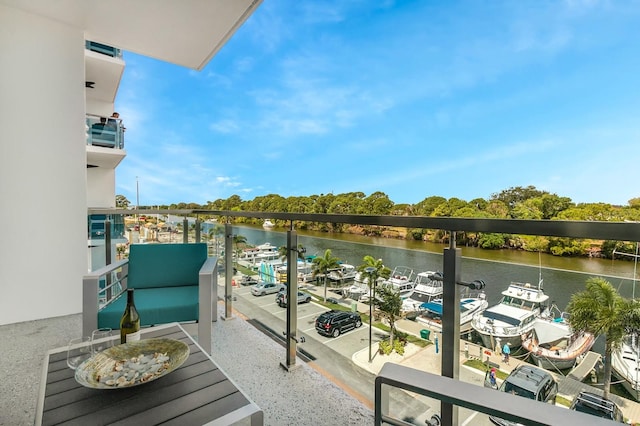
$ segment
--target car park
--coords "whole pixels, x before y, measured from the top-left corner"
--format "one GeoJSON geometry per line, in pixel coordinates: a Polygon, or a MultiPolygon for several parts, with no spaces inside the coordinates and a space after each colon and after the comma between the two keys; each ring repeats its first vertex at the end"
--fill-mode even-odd
{"type": "Polygon", "coordinates": [[[600,417],[609,419],[617,422],[624,423],[623,415],[620,409],[615,402],[594,393],[585,391],[581,391],[573,401],[570,407],[571,410],[577,411],[594,415],[600,417]]]}
{"type": "Polygon", "coordinates": [[[263,296],[267,294],[273,294],[287,287],[284,284],[260,282],[252,287],[251,288],[251,293],[255,296],[263,296]]]}
{"type": "MultiPolygon", "coordinates": [[[[554,404],[558,390],[558,385],[552,375],[548,371],[529,365],[523,364],[516,367],[502,383],[498,390],[542,402],[554,404]]],[[[495,424],[502,426],[507,426],[520,425],[518,423],[502,419],[494,416],[489,416],[490,420],[495,424]]],[[[488,387],[487,382],[485,378],[485,387],[488,387]]]]}
{"type": "MultiPolygon", "coordinates": [[[[287,296],[286,291],[280,291],[276,296],[276,303],[281,307],[287,307],[287,296]]],[[[299,291],[297,293],[297,304],[305,303],[309,303],[312,299],[311,294],[299,291]]]]}
{"type": "Polygon", "coordinates": [[[340,334],[353,329],[358,328],[363,324],[359,313],[355,312],[331,310],[323,313],[315,320],[315,329],[319,334],[327,336],[338,337],[340,334]]]}

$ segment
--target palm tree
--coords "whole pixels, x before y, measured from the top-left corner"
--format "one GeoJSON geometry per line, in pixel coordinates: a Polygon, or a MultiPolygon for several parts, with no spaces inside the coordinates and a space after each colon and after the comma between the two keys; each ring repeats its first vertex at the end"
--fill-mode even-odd
{"type": "Polygon", "coordinates": [[[400,297],[399,293],[389,286],[382,285],[378,290],[379,297],[372,301],[381,312],[382,316],[386,317],[389,323],[390,331],[389,341],[392,348],[393,348],[395,325],[396,320],[401,318],[402,299],[400,297]]]}
{"type": "MultiPolygon", "coordinates": [[[[364,255],[362,264],[356,268],[360,273],[362,278],[367,278],[367,280],[370,290],[375,290],[379,278],[388,279],[392,271],[388,267],[384,266],[382,259],[376,259],[369,255],[364,255]]],[[[369,300],[369,303],[373,303],[373,300],[369,300]]],[[[370,319],[370,324],[372,323],[372,319],[370,319]]]]}
{"type": "Polygon", "coordinates": [[[327,297],[327,275],[330,270],[338,268],[340,265],[340,259],[332,255],[331,249],[326,249],[324,255],[313,258],[312,277],[315,278],[318,276],[322,276],[324,279],[324,300],[326,303],[327,297]]]}
{"type": "Polygon", "coordinates": [[[592,333],[595,335],[604,334],[605,342],[603,390],[605,398],[609,398],[611,379],[611,361],[612,353],[620,347],[629,329],[638,330],[640,325],[640,302],[623,298],[608,281],[600,277],[591,277],[586,282],[586,290],[575,294],[571,298],[566,310],[570,315],[570,322],[573,329],[592,333]]]}
{"type": "Polygon", "coordinates": [[[224,228],[225,227],[216,225],[210,229],[208,233],[208,236],[209,240],[214,239],[215,243],[215,249],[216,257],[218,254],[219,245],[218,240],[219,236],[223,235],[224,233],[224,228]]]}
{"type": "MultiPolygon", "coordinates": [[[[278,249],[279,258],[283,261],[287,261],[288,257],[288,253],[287,246],[280,246],[278,249]]],[[[296,249],[297,255],[297,259],[301,260],[305,260],[305,258],[304,254],[307,250],[300,244],[299,244],[296,249]]]]}
{"type": "Polygon", "coordinates": [[[237,259],[238,259],[241,252],[241,250],[239,247],[240,244],[246,245],[247,241],[246,237],[242,235],[233,235],[233,244],[234,242],[236,248],[235,251],[236,257],[235,255],[236,261],[236,265],[237,263],[237,259]]]}

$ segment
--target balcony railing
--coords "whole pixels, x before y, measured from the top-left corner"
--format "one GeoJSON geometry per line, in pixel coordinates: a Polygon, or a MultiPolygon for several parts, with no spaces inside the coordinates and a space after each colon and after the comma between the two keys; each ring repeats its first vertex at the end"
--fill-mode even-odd
{"type": "Polygon", "coordinates": [[[87,40],[85,43],[85,48],[92,51],[112,57],[117,58],[122,58],[122,50],[111,46],[87,40]]]}
{"type": "MultiPolygon", "coordinates": [[[[450,233],[450,246],[444,249],[443,264],[442,376],[422,374],[410,368],[397,365],[382,370],[376,381],[375,409],[376,413],[376,424],[410,424],[392,416],[392,399],[388,394],[395,389],[437,399],[441,402],[442,425],[456,424],[458,416],[458,407],[464,407],[512,420],[534,425],[565,423],[570,424],[608,424],[605,420],[554,407],[540,411],[538,403],[504,394],[456,380],[459,376],[460,339],[459,314],[461,253],[455,245],[455,233],[460,232],[473,232],[515,234],[620,241],[640,241],[640,223],[487,219],[429,217],[349,215],[195,210],[135,210],[136,214],[169,214],[185,216],[185,243],[187,226],[186,217],[214,216],[226,219],[225,230],[225,270],[232,269],[233,237],[231,219],[236,217],[285,220],[290,224],[287,234],[288,264],[287,276],[297,277],[297,233],[294,228],[295,221],[401,227],[415,229],[443,230],[450,233]]],[[[294,366],[297,348],[297,326],[296,309],[287,308],[287,327],[285,333],[287,347],[286,367],[294,366]]],[[[225,274],[225,315],[230,317],[232,301],[232,274],[225,274]]],[[[297,281],[291,280],[289,287],[289,298],[297,293],[297,281]]],[[[113,210],[90,210],[88,214],[114,214],[113,210]]],[[[200,220],[196,219],[196,242],[200,239],[200,220]]],[[[133,211],[119,210],[115,212],[130,215],[133,211]]]]}
{"type": "Polygon", "coordinates": [[[122,124],[122,119],[110,117],[103,117],[87,114],[86,118],[87,138],[87,145],[117,149],[124,149],[124,128],[122,124]]]}

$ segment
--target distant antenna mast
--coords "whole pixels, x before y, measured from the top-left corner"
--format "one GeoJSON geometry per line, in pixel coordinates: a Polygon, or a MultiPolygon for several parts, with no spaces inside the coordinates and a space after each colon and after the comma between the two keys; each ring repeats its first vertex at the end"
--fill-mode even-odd
{"type": "Polygon", "coordinates": [[[636,275],[638,258],[640,257],[639,252],[639,244],[640,243],[636,242],[636,249],[635,254],[626,253],[624,252],[616,252],[614,248],[612,255],[614,259],[616,254],[623,256],[625,256],[634,257],[633,280],[632,295],[632,299],[635,299],[635,293],[636,275]]]}

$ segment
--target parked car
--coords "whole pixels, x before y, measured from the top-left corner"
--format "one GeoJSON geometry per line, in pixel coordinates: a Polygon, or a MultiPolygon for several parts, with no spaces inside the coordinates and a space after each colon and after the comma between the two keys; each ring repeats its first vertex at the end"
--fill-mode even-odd
{"type": "MultiPolygon", "coordinates": [[[[280,291],[276,296],[276,303],[281,307],[287,307],[287,296],[286,291],[280,291]]],[[[311,300],[311,295],[308,293],[306,293],[299,291],[297,293],[297,304],[304,303],[309,303],[311,300]]]]}
{"type": "Polygon", "coordinates": [[[283,284],[277,283],[272,283],[260,282],[251,288],[251,293],[255,296],[263,296],[267,294],[273,294],[287,287],[283,284]]]}
{"type": "Polygon", "coordinates": [[[582,391],[576,396],[569,409],[581,412],[591,414],[596,416],[613,420],[617,422],[624,423],[623,415],[616,403],[610,400],[591,392],[582,391]]]}
{"type": "MultiPolygon", "coordinates": [[[[503,382],[498,390],[538,401],[554,404],[558,390],[558,385],[552,375],[547,371],[533,366],[522,364],[515,368],[503,382]]],[[[502,426],[510,426],[519,425],[519,423],[506,420],[497,417],[489,416],[490,420],[495,424],[502,426]]],[[[488,375],[485,379],[485,387],[491,387],[488,383],[488,375]]]]}
{"type": "Polygon", "coordinates": [[[337,337],[342,333],[361,326],[362,322],[360,315],[356,312],[339,311],[331,310],[320,315],[315,322],[315,327],[318,333],[327,336],[337,337]]]}
{"type": "Polygon", "coordinates": [[[250,286],[258,284],[258,280],[255,278],[251,276],[247,275],[243,275],[239,281],[239,284],[243,286],[250,286]]]}

